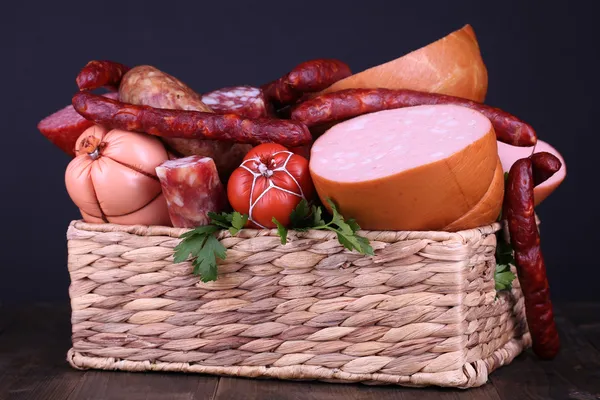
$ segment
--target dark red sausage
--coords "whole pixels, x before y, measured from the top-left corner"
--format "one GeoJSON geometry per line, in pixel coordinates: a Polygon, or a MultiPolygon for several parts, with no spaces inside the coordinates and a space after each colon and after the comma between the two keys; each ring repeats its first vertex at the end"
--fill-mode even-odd
{"type": "Polygon", "coordinates": [[[499,141],[516,146],[532,146],[538,141],[534,130],[531,126],[508,113],[496,108],[459,97],[401,89],[347,89],[318,96],[295,106],[291,113],[291,119],[302,122],[310,128],[316,126],[334,122],[338,122],[364,114],[385,110],[422,105],[453,104],[470,108],[480,112],[490,119],[495,130],[499,141]]]}
{"type": "MultiPolygon", "coordinates": [[[[71,104],[57,111],[41,120],[37,126],[38,130],[52,143],[70,156],[75,157],[75,145],[80,135],[87,129],[93,125],[93,122],[86,119],[76,112],[71,104]]],[[[102,95],[116,100],[119,95],[115,92],[103,94],[102,95]]]]}
{"type": "Polygon", "coordinates": [[[555,174],[561,168],[562,164],[560,160],[554,155],[548,152],[539,152],[535,153],[531,156],[534,186],[538,186],[545,181],[555,174]]]}
{"type": "Polygon", "coordinates": [[[113,128],[146,133],[162,137],[177,138],[206,139],[229,141],[240,143],[257,144],[268,142],[274,142],[290,147],[299,146],[310,143],[312,139],[308,128],[304,125],[295,121],[272,119],[247,119],[235,114],[218,114],[194,111],[164,109],[160,109],[147,106],[127,104],[116,100],[109,99],[85,91],[76,93],[71,101],[76,111],[84,117],[98,124],[113,128]]]}
{"type": "Polygon", "coordinates": [[[92,90],[104,87],[118,90],[120,82],[123,76],[130,68],[122,64],[106,60],[99,61],[94,60],[87,63],[85,67],[80,72],[76,79],[76,82],[80,90],[92,90]]]}
{"type": "Polygon", "coordinates": [[[279,107],[294,103],[306,93],[318,92],[325,89],[334,83],[351,75],[351,71],[348,65],[336,59],[316,59],[299,64],[289,73],[278,79],[261,86],[268,100],[276,106],[279,107]]]}
{"type": "Polygon", "coordinates": [[[221,114],[233,113],[248,118],[260,118],[273,116],[273,112],[271,104],[267,101],[263,92],[260,88],[249,86],[237,86],[233,87],[228,87],[203,94],[201,97],[202,102],[212,109],[215,112],[221,114]]]}
{"type": "Polygon", "coordinates": [[[560,342],[554,319],[545,265],[540,246],[540,238],[534,214],[534,183],[532,162],[531,158],[524,158],[516,161],[510,169],[507,182],[503,214],[507,220],[511,243],[514,248],[517,273],[525,301],[526,317],[532,340],[533,351],[542,359],[553,359],[560,349],[560,342]]]}

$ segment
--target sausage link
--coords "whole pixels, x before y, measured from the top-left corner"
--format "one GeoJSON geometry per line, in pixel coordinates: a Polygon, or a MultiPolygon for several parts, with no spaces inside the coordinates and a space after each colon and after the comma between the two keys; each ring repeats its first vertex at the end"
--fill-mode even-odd
{"type": "Polygon", "coordinates": [[[304,62],[298,65],[289,73],[278,79],[263,85],[261,87],[268,101],[278,107],[294,103],[306,93],[318,92],[325,89],[334,83],[351,75],[351,71],[348,65],[341,61],[334,59],[317,59],[304,62]]]}
{"type": "Polygon", "coordinates": [[[274,114],[271,105],[268,103],[262,90],[259,88],[247,86],[241,86],[227,87],[203,94],[201,97],[202,102],[209,106],[215,113],[222,114],[233,113],[248,118],[256,118],[269,117],[274,114]]]}
{"type": "Polygon", "coordinates": [[[80,90],[92,90],[103,87],[111,88],[117,90],[118,90],[122,77],[130,68],[122,64],[106,60],[99,61],[94,60],[87,63],[85,67],[80,72],[76,79],[76,82],[80,90]]]}
{"type": "Polygon", "coordinates": [[[462,98],[440,94],[401,89],[347,89],[318,96],[295,106],[291,113],[291,119],[302,122],[310,128],[319,125],[341,121],[364,114],[385,110],[422,105],[451,104],[462,106],[481,112],[491,121],[499,141],[516,146],[532,146],[538,141],[534,130],[531,126],[512,115],[501,110],[487,105],[462,98]]]}
{"type": "Polygon", "coordinates": [[[273,142],[292,147],[299,146],[310,143],[312,139],[308,128],[301,123],[295,121],[271,119],[247,119],[234,114],[218,114],[194,111],[163,109],[159,109],[148,106],[128,104],[83,91],[74,95],[72,103],[76,111],[85,118],[98,124],[113,128],[146,133],[162,137],[179,138],[208,139],[254,144],[273,142]]]}
{"type": "Polygon", "coordinates": [[[517,273],[525,301],[526,317],[532,340],[534,353],[544,359],[553,359],[560,349],[560,342],[554,319],[545,265],[540,246],[540,238],[534,214],[534,183],[532,161],[529,157],[516,161],[509,171],[503,212],[507,220],[511,243],[514,248],[517,273]]]}
{"type": "Polygon", "coordinates": [[[562,166],[560,159],[554,155],[548,152],[538,152],[540,153],[535,153],[531,156],[533,176],[534,186],[538,186],[555,174],[562,166]]]}

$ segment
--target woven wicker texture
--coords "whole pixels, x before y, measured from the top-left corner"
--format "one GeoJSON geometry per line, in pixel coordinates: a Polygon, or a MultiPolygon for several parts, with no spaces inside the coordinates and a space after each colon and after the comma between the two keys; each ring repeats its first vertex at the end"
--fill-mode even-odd
{"type": "Polygon", "coordinates": [[[173,250],[185,229],[71,222],[67,233],[71,287],[73,346],[67,358],[74,367],[136,371],[161,370],[286,379],[317,379],[326,381],[415,386],[445,386],[466,388],[483,385],[493,369],[508,363],[530,343],[525,320],[522,295],[517,281],[511,293],[495,293],[493,277],[497,225],[455,233],[435,232],[365,232],[377,254],[372,258],[345,250],[330,231],[290,232],[288,244],[282,245],[274,230],[241,230],[235,238],[225,231],[218,237],[229,251],[219,267],[219,279],[205,284],[193,275],[190,262],[173,264],[173,250]]]}

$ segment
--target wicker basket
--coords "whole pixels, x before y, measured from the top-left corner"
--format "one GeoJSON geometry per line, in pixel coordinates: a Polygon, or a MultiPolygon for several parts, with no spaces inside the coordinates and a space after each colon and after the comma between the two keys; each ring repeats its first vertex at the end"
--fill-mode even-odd
{"type": "Polygon", "coordinates": [[[501,224],[455,233],[437,232],[360,232],[370,239],[377,256],[369,257],[345,250],[330,231],[290,232],[288,244],[282,245],[274,230],[242,230],[233,238],[226,230],[218,236],[228,251],[216,282],[202,283],[191,271],[191,263],[172,264],[173,250],[185,229],[97,224],[73,221],[68,228],[68,264],[71,280],[70,293],[72,308],[72,346],[67,359],[74,368],[137,371],[177,371],[248,377],[261,377],[418,386],[473,387],[485,384],[491,371],[512,361],[530,343],[521,291],[516,281],[512,291],[496,293],[494,283],[496,233],[501,224]]]}

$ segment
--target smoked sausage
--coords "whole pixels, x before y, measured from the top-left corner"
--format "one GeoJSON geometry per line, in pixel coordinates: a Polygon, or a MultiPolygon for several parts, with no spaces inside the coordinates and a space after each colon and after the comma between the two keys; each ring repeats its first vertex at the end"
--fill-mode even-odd
{"type": "Polygon", "coordinates": [[[306,93],[318,92],[325,89],[334,83],[351,75],[351,71],[348,65],[341,61],[334,59],[316,59],[301,63],[295,67],[292,71],[278,79],[260,86],[268,100],[278,108],[289,104],[293,104],[306,93]]]}
{"type": "Polygon", "coordinates": [[[559,171],[562,166],[560,159],[554,155],[548,152],[538,152],[531,155],[532,166],[534,186],[538,186],[554,175],[555,173],[559,171]]]}
{"type": "Polygon", "coordinates": [[[512,166],[507,177],[505,198],[503,208],[503,214],[507,221],[511,244],[514,250],[517,273],[525,301],[526,317],[532,340],[532,345],[534,353],[543,359],[553,359],[560,349],[560,341],[555,323],[545,265],[540,246],[540,238],[534,214],[534,183],[532,158],[518,159],[512,166]]]}
{"type": "Polygon", "coordinates": [[[76,111],[85,118],[107,127],[137,132],[142,132],[162,137],[167,137],[222,140],[240,143],[257,144],[268,142],[274,142],[289,147],[301,146],[310,143],[312,139],[309,130],[304,124],[294,121],[271,119],[247,119],[234,114],[226,114],[222,115],[204,112],[153,108],[149,106],[133,105],[110,99],[88,92],[83,91],[77,93],[73,96],[72,103],[76,111]]]}
{"type": "Polygon", "coordinates": [[[94,60],[87,63],[85,67],[81,70],[76,79],[76,82],[80,90],[92,90],[104,87],[111,89],[118,90],[122,78],[130,68],[122,64],[116,62],[105,60],[94,60]]]}
{"type": "Polygon", "coordinates": [[[514,116],[499,109],[487,105],[462,98],[440,94],[415,91],[404,89],[347,89],[318,96],[303,102],[294,107],[291,113],[291,119],[304,123],[310,128],[329,123],[338,122],[364,114],[385,110],[422,105],[451,104],[467,107],[480,112],[490,119],[495,130],[499,141],[516,146],[534,146],[537,141],[537,135],[532,127],[514,116]]]}

